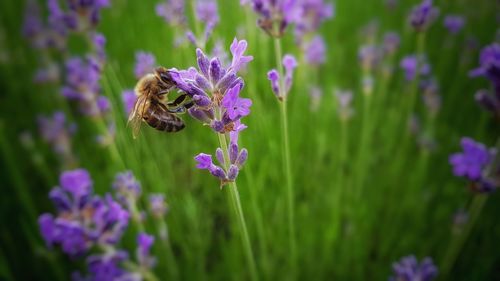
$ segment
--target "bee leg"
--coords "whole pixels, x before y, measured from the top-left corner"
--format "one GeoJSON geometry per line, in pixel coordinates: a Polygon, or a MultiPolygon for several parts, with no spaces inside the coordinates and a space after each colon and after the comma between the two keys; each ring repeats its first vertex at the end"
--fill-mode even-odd
{"type": "Polygon", "coordinates": [[[186,94],[182,94],[173,101],[169,103],[167,103],[168,106],[175,107],[181,104],[185,101],[187,95],[186,94]]]}
{"type": "Polygon", "coordinates": [[[190,101],[188,102],[183,105],[185,109],[189,109],[190,108],[194,105],[194,102],[192,101],[190,101]]]}

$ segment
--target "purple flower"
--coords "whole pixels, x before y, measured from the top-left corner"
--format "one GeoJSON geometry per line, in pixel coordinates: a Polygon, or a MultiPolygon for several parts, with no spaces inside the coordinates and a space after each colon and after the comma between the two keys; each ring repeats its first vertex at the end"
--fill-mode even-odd
{"type": "Polygon", "coordinates": [[[58,154],[69,157],[71,153],[71,136],[74,131],[74,126],[67,124],[65,114],[59,111],[54,113],[51,117],[46,117],[42,116],[38,117],[38,122],[39,130],[43,140],[52,146],[52,149],[58,154]]]}
{"type": "Polygon", "coordinates": [[[137,97],[134,91],[135,90],[124,90],[122,94],[122,98],[127,116],[129,115],[133,108],[137,99],[137,97]]]}
{"type": "Polygon", "coordinates": [[[471,77],[483,76],[490,80],[497,96],[500,96],[500,43],[494,43],[482,49],[479,60],[480,66],[469,73],[471,77]]]}
{"type": "Polygon", "coordinates": [[[240,89],[239,85],[237,85],[228,90],[226,94],[222,100],[221,105],[225,108],[227,113],[230,120],[238,120],[243,117],[249,115],[250,111],[250,107],[252,104],[252,100],[245,98],[239,98],[240,89]]]}
{"type": "Polygon", "coordinates": [[[156,14],[164,19],[169,24],[174,27],[182,27],[186,25],[185,6],[185,0],[167,0],[156,5],[156,14]]]}
{"type": "Polygon", "coordinates": [[[295,7],[292,19],[295,24],[295,37],[296,41],[300,43],[303,39],[306,34],[317,32],[322,22],[333,17],[334,13],[334,8],[333,4],[326,3],[322,0],[303,0],[299,1],[294,1],[295,7]]]}
{"type": "Polygon", "coordinates": [[[380,50],[377,46],[373,45],[364,45],[366,46],[361,46],[358,53],[358,57],[361,63],[363,70],[367,72],[372,71],[381,59],[381,54],[380,50]]]}
{"type": "Polygon", "coordinates": [[[94,281],[117,280],[142,280],[141,274],[137,273],[129,272],[123,268],[122,264],[130,259],[126,251],[116,250],[112,250],[102,254],[96,254],[89,256],[86,260],[89,274],[87,277],[83,277],[78,273],[74,273],[72,280],[77,281],[86,281],[90,280],[94,281]]]}
{"type": "Polygon", "coordinates": [[[419,74],[424,76],[430,73],[430,65],[426,62],[426,58],[421,56],[411,55],[410,55],[403,58],[400,63],[400,67],[402,68],[405,73],[405,79],[408,81],[413,81],[416,77],[418,72],[419,74]]]}
{"type": "Polygon", "coordinates": [[[41,16],[40,6],[38,5],[37,1],[28,1],[26,7],[22,29],[22,33],[25,38],[30,41],[33,48],[39,49],[48,47],[47,45],[48,37],[47,39],[48,33],[44,23],[41,16]]]}
{"type": "Polygon", "coordinates": [[[49,195],[54,204],[57,208],[58,212],[56,216],[49,214],[42,214],[39,219],[40,230],[44,239],[49,246],[56,245],[61,245],[63,252],[72,256],[84,254],[95,244],[104,245],[114,245],[119,241],[124,231],[128,224],[129,214],[119,203],[115,202],[109,194],[103,198],[92,195],[92,181],[87,171],[82,169],[63,172],[60,177],[60,187],[53,188],[49,195]]]}
{"type": "Polygon", "coordinates": [[[326,59],[326,46],[322,36],[318,35],[316,35],[312,40],[305,44],[305,52],[306,62],[311,65],[316,66],[318,66],[324,64],[326,59]]]}
{"type": "Polygon", "coordinates": [[[456,177],[464,177],[473,182],[483,182],[484,178],[484,174],[487,166],[493,162],[494,152],[490,150],[483,144],[476,142],[469,138],[464,137],[461,141],[463,152],[450,155],[449,160],[450,163],[453,167],[453,172],[456,177]]]}
{"type": "Polygon", "coordinates": [[[49,62],[48,64],[43,67],[38,69],[37,70],[34,76],[34,82],[37,83],[45,83],[58,82],[60,78],[61,74],[60,71],[59,66],[57,63],[53,62],[49,62]]]}
{"type": "Polygon", "coordinates": [[[66,78],[65,85],[62,87],[61,92],[63,96],[71,100],[78,100],[81,112],[89,116],[98,116],[103,113],[99,107],[97,102],[98,100],[100,89],[99,83],[102,66],[99,61],[92,57],[88,57],[84,59],[77,57],[68,59],[65,64],[66,74],[66,78]]]}
{"type": "Polygon", "coordinates": [[[194,158],[197,162],[197,169],[203,169],[208,170],[214,177],[218,178],[221,182],[221,186],[229,182],[235,181],[240,170],[246,161],[248,156],[248,151],[244,148],[240,150],[237,141],[237,137],[231,139],[227,149],[229,152],[229,162],[228,164],[224,158],[223,153],[221,147],[216,150],[216,157],[220,165],[216,165],[213,163],[212,156],[208,154],[201,153],[194,158]]]}
{"type": "Polygon", "coordinates": [[[172,78],[178,89],[184,92],[192,98],[194,105],[188,111],[190,115],[206,124],[210,125],[213,130],[219,133],[231,132],[234,126],[234,122],[250,113],[248,109],[251,104],[251,100],[239,98],[239,94],[243,87],[243,80],[237,76],[239,70],[254,58],[243,54],[248,46],[245,40],[238,41],[236,38],[231,45],[230,50],[233,56],[231,63],[227,68],[223,66],[217,57],[209,59],[199,48],[196,52],[197,54],[198,70],[193,67],[186,70],[181,70],[173,69],[169,70],[172,78]],[[221,109],[222,114],[216,118],[215,113],[221,109]]]}
{"type": "Polygon", "coordinates": [[[414,256],[408,256],[403,258],[398,262],[393,264],[393,276],[388,279],[394,281],[430,281],[435,279],[438,273],[437,267],[434,264],[431,258],[424,258],[420,264],[414,256]]]}
{"type": "Polygon", "coordinates": [[[196,8],[195,8],[197,19],[209,25],[215,26],[219,21],[218,11],[217,4],[215,1],[209,0],[198,0],[196,4],[196,8]]]}
{"type": "Polygon", "coordinates": [[[444,27],[448,30],[450,34],[456,34],[460,32],[464,26],[465,24],[465,20],[463,16],[457,15],[447,15],[444,19],[443,23],[444,27]]]}
{"type": "Polygon", "coordinates": [[[156,260],[151,254],[150,251],[155,239],[154,238],[154,237],[145,233],[140,233],[137,237],[137,245],[138,243],[137,252],[137,259],[140,265],[145,268],[151,268],[155,266],[156,260]]]}
{"type": "Polygon", "coordinates": [[[158,219],[163,218],[166,214],[168,210],[168,208],[165,202],[165,196],[162,194],[151,194],[149,197],[149,201],[150,211],[153,216],[154,217],[158,219]]]}
{"type": "Polygon", "coordinates": [[[400,45],[400,39],[399,35],[395,32],[388,32],[384,34],[383,45],[384,54],[387,54],[391,55],[395,53],[399,47],[400,45]]]}
{"type": "Polygon", "coordinates": [[[134,176],[131,171],[125,171],[127,172],[117,174],[113,183],[112,186],[115,191],[126,198],[130,198],[135,201],[140,196],[141,192],[141,186],[134,176]]]}
{"type": "Polygon", "coordinates": [[[287,54],[283,58],[282,62],[285,70],[285,77],[280,77],[279,73],[274,69],[268,72],[267,76],[271,83],[272,90],[280,101],[285,100],[291,88],[293,80],[293,74],[294,70],[297,66],[297,62],[295,58],[291,55],[287,54]],[[283,85],[285,89],[281,89],[281,85],[283,85]],[[285,81],[280,81],[281,78],[285,81]]]}
{"type": "Polygon", "coordinates": [[[259,16],[258,25],[261,28],[272,37],[281,37],[288,25],[292,23],[299,18],[301,11],[294,0],[249,0],[253,9],[259,16]]]}
{"type": "Polygon", "coordinates": [[[409,19],[411,26],[417,31],[423,31],[429,27],[437,18],[439,15],[439,9],[433,6],[433,0],[423,0],[420,4],[414,6],[410,14],[409,19]]]}
{"type": "Polygon", "coordinates": [[[156,64],[156,60],[153,54],[141,51],[137,52],[136,51],[135,57],[136,61],[134,71],[135,77],[138,79],[142,78],[145,75],[151,73],[155,70],[156,64]]]}

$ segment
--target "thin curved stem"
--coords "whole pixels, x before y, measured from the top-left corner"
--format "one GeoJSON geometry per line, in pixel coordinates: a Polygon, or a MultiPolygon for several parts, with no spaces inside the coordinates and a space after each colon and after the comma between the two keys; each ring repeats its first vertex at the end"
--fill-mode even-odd
{"type": "MultiPolygon", "coordinates": [[[[236,182],[230,182],[229,185],[230,196],[234,210],[236,213],[242,237],[242,240],[249,268],[251,280],[258,281],[258,277],[252,248],[241,203],[239,194],[236,182]]],[[[219,139],[219,143],[223,153],[224,162],[225,170],[228,171],[230,162],[227,142],[225,134],[217,134],[219,139]]]]}
{"type": "Polygon", "coordinates": [[[292,270],[292,275],[295,268],[296,256],[295,222],[295,218],[294,195],[294,191],[292,179],[290,149],[289,141],[288,124],[287,101],[287,95],[284,91],[284,69],[281,62],[282,54],[281,41],[277,38],[274,39],[275,52],[277,67],[280,76],[279,83],[280,83],[278,100],[280,105],[281,130],[283,145],[284,173],[285,173],[287,193],[288,218],[289,234],[289,243],[291,255],[289,259],[290,263],[290,270],[292,270]]]}

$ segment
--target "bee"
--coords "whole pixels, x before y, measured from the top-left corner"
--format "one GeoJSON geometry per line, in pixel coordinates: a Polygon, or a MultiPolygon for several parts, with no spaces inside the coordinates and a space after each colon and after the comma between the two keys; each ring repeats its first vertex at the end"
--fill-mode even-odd
{"type": "Polygon", "coordinates": [[[137,98],[129,117],[128,121],[132,128],[134,139],[138,135],[143,120],[152,127],[160,131],[171,132],[177,132],[181,130],[185,127],[184,122],[176,115],[184,112],[193,105],[191,101],[185,104],[186,94],[182,94],[172,102],[165,104],[163,100],[166,99],[169,92],[176,88],[167,69],[163,67],[158,67],[154,72],[146,75],[139,80],[135,88],[135,93],[137,98]]]}

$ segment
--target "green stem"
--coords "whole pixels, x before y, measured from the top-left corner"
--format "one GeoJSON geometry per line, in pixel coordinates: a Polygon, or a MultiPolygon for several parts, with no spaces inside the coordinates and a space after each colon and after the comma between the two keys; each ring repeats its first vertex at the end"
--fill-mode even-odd
{"type": "Polygon", "coordinates": [[[447,277],[462,249],[480,213],[483,208],[488,196],[484,194],[477,194],[474,198],[469,209],[469,220],[462,232],[455,237],[451,242],[449,246],[440,268],[441,270],[441,280],[447,280],[447,277]]]}
{"type": "MultiPolygon", "coordinates": [[[[248,262],[251,280],[258,280],[258,277],[254,257],[250,240],[248,233],[243,211],[241,204],[239,193],[235,181],[229,183],[230,196],[235,213],[236,212],[239,225],[242,236],[242,240],[248,262]]],[[[223,153],[224,162],[225,170],[229,171],[230,160],[229,155],[227,142],[225,134],[217,134],[219,139],[219,143],[223,153]]]]}
{"type": "Polygon", "coordinates": [[[280,77],[279,81],[280,85],[279,90],[280,118],[281,116],[281,129],[283,145],[284,171],[286,179],[288,214],[289,240],[291,255],[289,259],[290,265],[290,269],[293,276],[293,271],[295,270],[296,252],[295,225],[294,224],[295,221],[294,192],[292,180],[289,137],[288,128],[287,101],[286,93],[284,91],[284,70],[281,62],[282,54],[281,41],[277,38],[274,39],[275,52],[277,67],[280,77]]]}

